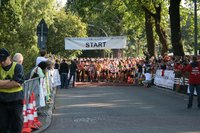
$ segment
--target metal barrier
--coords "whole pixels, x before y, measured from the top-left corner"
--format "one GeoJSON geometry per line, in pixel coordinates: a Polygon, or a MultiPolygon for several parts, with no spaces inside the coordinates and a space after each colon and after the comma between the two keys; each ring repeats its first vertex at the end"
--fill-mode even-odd
{"type": "Polygon", "coordinates": [[[29,126],[33,124],[37,126],[34,126],[38,129],[39,128],[41,128],[35,124],[34,124],[34,120],[39,118],[35,118],[35,117],[35,115],[39,114],[41,116],[40,119],[40,120],[44,122],[45,117],[49,116],[48,111],[49,105],[52,101],[52,97],[54,92],[54,88],[56,88],[59,84],[60,83],[55,83],[61,79],[57,80],[58,75],[59,75],[57,70],[52,70],[54,71],[47,71],[44,78],[39,78],[39,77],[32,79],[26,80],[22,86],[23,86],[24,94],[24,115],[25,119],[27,116],[27,120],[24,121],[24,126],[26,122],[26,128],[25,125],[23,129],[31,128],[33,127],[29,126]],[[30,111],[30,106],[35,106],[35,111],[34,109],[30,111]],[[30,99],[34,99],[36,101],[32,101],[30,99]],[[33,123],[29,123],[29,121],[33,121],[33,123]],[[34,116],[32,116],[30,115],[34,115],[34,116]],[[30,101],[32,102],[31,104],[30,101]],[[27,126],[28,124],[28,128],[27,126]],[[30,114],[31,113],[33,114],[30,114]]]}
{"type": "MultiPolygon", "coordinates": [[[[23,86],[24,94],[24,100],[26,100],[26,105],[28,105],[28,101],[32,92],[34,92],[36,97],[39,96],[39,90],[40,82],[40,78],[39,77],[37,78],[26,80],[22,86],[23,86]]],[[[39,106],[39,98],[36,98],[36,105],[39,106]]]]}

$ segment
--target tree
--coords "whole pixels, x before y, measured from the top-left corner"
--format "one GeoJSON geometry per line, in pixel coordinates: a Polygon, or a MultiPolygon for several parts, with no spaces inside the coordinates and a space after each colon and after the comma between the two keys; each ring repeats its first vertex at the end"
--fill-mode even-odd
{"type": "Polygon", "coordinates": [[[24,58],[24,64],[25,72],[27,73],[34,65],[35,67],[35,59],[38,54],[36,28],[40,20],[43,18],[47,21],[48,25],[52,23],[52,19],[54,15],[54,0],[39,0],[35,1],[25,0],[3,0],[2,4],[0,8],[0,46],[9,49],[13,55],[17,52],[19,52],[23,54],[24,58]]]}
{"type": "Polygon", "coordinates": [[[179,8],[181,0],[170,0],[170,5],[169,10],[170,18],[171,34],[171,39],[173,50],[174,56],[184,56],[184,52],[182,43],[181,38],[180,21],[180,12],[179,8]]]}
{"type": "Polygon", "coordinates": [[[146,12],[145,13],[145,27],[147,39],[147,46],[150,56],[155,56],[155,40],[153,35],[154,35],[153,29],[152,18],[150,14],[146,12]]]}
{"type": "Polygon", "coordinates": [[[3,47],[11,48],[17,44],[21,43],[20,42],[19,39],[18,32],[20,28],[23,23],[21,16],[22,15],[22,11],[20,3],[22,1],[20,0],[16,2],[7,0],[8,1],[3,1],[2,5],[0,9],[0,28],[0,45],[3,47]]]}
{"type": "Polygon", "coordinates": [[[159,38],[159,40],[162,45],[161,55],[165,55],[163,54],[167,53],[168,50],[167,37],[166,33],[164,29],[161,25],[161,18],[162,4],[161,2],[157,4],[156,2],[153,2],[153,6],[155,10],[155,13],[152,12],[145,6],[144,5],[142,6],[146,14],[147,12],[153,19],[154,17],[155,25],[155,29],[157,34],[159,38]]]}
{"type": "Polygon", "coordinates": [[[193,3],[193,2],[189,4],[191,5],[184,6],[180,6],[180,20],[182,35],[181,33],[182,37],[182,39],[183,47],[186,54],[187,51],[187,55],[189,52],[189,54],[193,54],[193,50],[194,38],[194,16],[193,3]]]}
{"type": "MultiPolygon", "coordinates": [[[[91,36],[105,36],[97,27],[104,29],[109,36],[115,36],[126,35],[130,41],[128,42],[135,42],[129,45],[135,45],[135,49],[141,41],[140,36],[143,36],[144,30],[144,18],[140,18],[141,14],[138,10],[137,5],[132,4],[129,0],[123,1],[116,0],[104,1],[96,0],[98,1],[89,1],[91,2],[80,0],[69,0],[67,6],[67,11],[73,11],[73,13],[78,15],[82,18],[85,23],[95,25],[93,29],[89,26],[88,35],[91,36]],[[139,41],[136,40],[140,39],[139,41]]],[[[116,58],[117,56],[118,50],[113,50],[115,51],[114,54],[116,58]]],[[[132,50],[130,49],[126,49],[126,51],[128,50],[132,50]]],[[[142,43],[140,44],[144,44],[146,43],[142,43]]],[[[139,46],[140,48],[143,46],[139,46]]]]}
{"type": "Polygon", "coordinates": [[[64,38],[67,37],[86,37],[86,24],[82,23],[80,18],[73,14],[69,12],[67,14],[62,10],[55,15],[54,22],[50,25],[49,30],[47,42],[47,51],[53,54],[59,54],[68,57],[75,57],[81,53],[81,51],[74,51],[70,50],[66,51],[65,48],[64,38]]]}

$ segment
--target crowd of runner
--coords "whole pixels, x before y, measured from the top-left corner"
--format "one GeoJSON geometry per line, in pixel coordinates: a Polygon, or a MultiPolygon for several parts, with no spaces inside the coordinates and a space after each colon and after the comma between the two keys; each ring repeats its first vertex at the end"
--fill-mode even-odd
{"type": "Polygon", "coordinates": [[[185,65],[189,63],[190,61],[190,57],[178,57],[166,56],[157,58],[157,59],[153,57],[149,58],[147,55],[145,58],[127,58],[123,59],[115,58],[81,58],[75,59],[76,64],[77,64],[76,78],[76,82],[117,82],[122,83],[126,82],[131,83],[135,81],[136,80],[143,80],[144,78],[144,73],[148,72],[151,73],[151,74],[153,78],[155,74],[157,69],[180,71],[183,67],[185,65]]]}

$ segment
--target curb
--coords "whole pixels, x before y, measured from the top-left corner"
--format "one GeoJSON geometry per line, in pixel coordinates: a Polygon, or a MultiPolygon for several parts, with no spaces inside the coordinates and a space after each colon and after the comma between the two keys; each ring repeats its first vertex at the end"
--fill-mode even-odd
{"type": "Polygon", "coordinates": [[[33,133],[40,133],[46,130],[51,124],[52,118],[52,116],[53,112],[52,114],[54,107],[56,92],[57,88],[56,87],[53,91],[52,103],[49,105],[49,108],[47,112],[48,116],[46,116],[45,125],[44,125],[40,128],[39,129],[32,132],[33,133]]]}

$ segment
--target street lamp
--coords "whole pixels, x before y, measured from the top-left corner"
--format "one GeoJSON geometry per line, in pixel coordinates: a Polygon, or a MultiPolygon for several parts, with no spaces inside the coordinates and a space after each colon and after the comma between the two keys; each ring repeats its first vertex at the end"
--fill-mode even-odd
{"type": "MultiPolygon", "coordinates": [[[[87,25],[90,27],[95,27],[99,29],[104,33],[107,38],[108,36],[108,35],[105,31],[105,30],[100,27],[96,25],[90,24],[87,25]]],[[[103,55],[105,58],[105,51],[103,51],[103,55]]]]}
{"type": "Polygon", "coordinates": [[[105,31],[105,30],[98,26],[92,24],[88,24],[88,26],[93,27],[95,27],[99,29],[104,33],[107,38],[108,36],[108,35],[105,31]]]}
{"type": "Polygon", "coordinates": [[[120,22],[121,21],[117,15],[111,11],[107,9],[106,8],[102,9],[95,7],[92,8],[95,10],[101,11],[105,10],[112,14],[114,16],[115,16],[116,19],[120,22]]]}
{"type": "MultiPolygon", "coordinates": [[[[111,13],[113,17],[114,15],[114,18],[119,22],[115,23],[118,25],[116,26],[120,26],[121,22],[123,22],[122,19],[118,18],[120,17],[116,15],[118,14],[113,13],[111,10],[105,8],[101,9],[102,8],[93,7],[94,10],[103,11],[105,10],[106,11],[110,13],[110,15],[111,13]]],[[[113,52],[117,54],[117,58],[121,57],[121,54],[123,57],[123,53],[122,49],[113,49],[113,52]]],[[[121,35],[122,35],[122,33],[118,33],[121,35]]]]}
{"type": "Polygon", "coordinates": [[[198,1],[194,0],[194,55],[197,55],[197,2],[198,1]]]}

